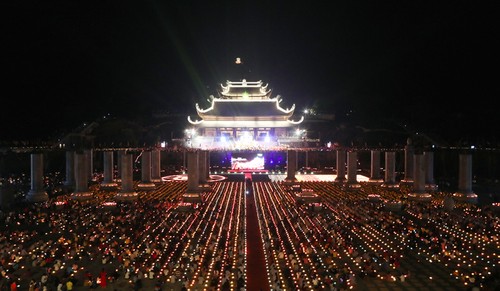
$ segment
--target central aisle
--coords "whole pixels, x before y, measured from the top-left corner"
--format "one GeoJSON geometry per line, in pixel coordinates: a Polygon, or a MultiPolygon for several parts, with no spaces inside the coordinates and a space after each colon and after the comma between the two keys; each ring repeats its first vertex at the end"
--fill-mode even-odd
{"type": "MultiPolygon", "coordinates": [[[[246,215],[247,229],[247,290],[260,290],[265,291],[270,290],[267,276],[265,259],[263,249],[257,214],[253,192],[250,186],[246,195],[247,217],[246,215]]],[[[251,183],[247,183],[246,185],[251,185],[251,183]]]]}

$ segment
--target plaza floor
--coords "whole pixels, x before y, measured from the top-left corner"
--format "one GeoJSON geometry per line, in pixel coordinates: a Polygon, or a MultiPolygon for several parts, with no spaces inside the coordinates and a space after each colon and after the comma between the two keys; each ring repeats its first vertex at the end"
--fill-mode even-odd
{"type": "MultiPolygon", "coordinates": [[[[352,280],[353,286],[352,290],[375,290],[386,291],[409,290],[449,290],[464,291],[471,290],[471,288],[453,276],[448,268],[441,263],[433,262],[418,253],[406,251],[401,262],[401,269],[405,271],[406,276],[387,275],[383,276],[367,276],[361,277],[357,273],[352,280]]],[[[259,232],[258,228],[247,227],[249,252],[255,255],[248,261],[247,272],[247,284],[248,290],[265,291],[267,279],[262,271],[263,267],[257,262],[262,261],[260,249],[262,245],[259,241],[259,232]]],[[[122,274],[115,282],[108,283],[106,287],[98,287],[94,289],[119,291],[140,290],[154,291],[158,282],[158,278],[141,278],[141,288],[137,288],[130,279],[125,279],[122,274]]],[[[34,278],[38,280],[42,275],[45,269],[24,264],[15,274],[19,280],[19,291],[27,290],[28,282],[34,278]]],[[[117,262],[108,263],[103,265],[101,261],[90,258],[86,258],[79,262],[82,267],[94,274],[105,268],[107,272],[120,268],[117,262]]],[[[248,195],[246,199],[247,208],[246,223],[253,226],[258,225],[256,207],[253,203],[252,196],[248,195]]],[[[297,175],[298,182],[325,182],[333,181],[335,177],[331,175],[297,175]]],[[[163,284],[159,290],[169,290],[182,291],[183,287],[181,282],[168,282],[163,284]]],[[[270,180],[274,182],[280,182],[286,179],[286,175],[269,175],[270,180]]],[[[93,288],[83,286],[80,278],[75,285],[73,290],[88,290],[93,288]]],[[[212,290],[208,286],[196,285],[186,290],[212,290]]],[[[162,194],[151,191],[147,195],[157,196],[162,194]]],[[[47,241],[56,237],[46,237],[47,241]]],[[[489,286],[499,286],[498,282],[489,286]]],[[[49,290],[56,290],[55,285],[54,287],[49,290]]],[[[0,282],[6,283],[6,279],[0,282]]],[[[486,288],[484,290],[495,290],[486,288]]],[[[0,289],[2,291],[7,289],[0,289]]]]}

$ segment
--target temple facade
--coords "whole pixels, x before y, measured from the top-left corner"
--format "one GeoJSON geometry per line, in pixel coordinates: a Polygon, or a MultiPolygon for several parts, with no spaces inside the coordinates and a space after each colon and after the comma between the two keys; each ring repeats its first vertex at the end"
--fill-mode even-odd
{"type": "Polygon", "coordinates": [[[217,97],[211,96],[208,100],[210,105],[206,108],[201,108],[197,102],[196,107],[197,117],[188,116],[188,121],[191,127],[186,133],[187,146],[206,148],[214,147],[233,148],[284,146],[305,138],[305,131],[299,127],[304,120],[304,116],[294,116],[295,104],[288,108],[284,108],[279,104],[283,101],[280,95],[272,97],[272,90],[268,89],[268,85],[260,81],[249,81],[243,79],[239,81],[226,81],[226,84],[222,84],[217,97]]]}

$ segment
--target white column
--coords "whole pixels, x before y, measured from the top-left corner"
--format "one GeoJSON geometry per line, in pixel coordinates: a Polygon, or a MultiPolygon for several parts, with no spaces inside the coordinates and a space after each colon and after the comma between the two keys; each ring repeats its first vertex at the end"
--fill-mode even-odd
{"type": "Polygon", "coordinates": [[[414,200],[430,202],[433,197],[425,191],[425,161],[423,153],[414,153],[414,173],[413,192],[409,194],[409,198],[414,200]]]}
{"type": "Polygon", "coordinates": [[[285,180],[290,182],[295,181],[296,181],[295,172],[296,174],[297,158],[297,152],[294,150],[288,150],[287,153],[287,176],[285,180]]]}
{"type": "Polygon", "coordinates": [[[207,191],[211,189],[211,185],[208,183],[209,177],[209,151],[207,150],[201,150],[199,151],[198,160],[198,168],[199,174],[198,172],[199,186],[202,191],[207,191]]]}
{"type": "Polygon", "coordinates": [[[383,186],[388,187],[399,187],[396,183],[395,166],[395,152],[385,152],[385,177],[384,181],[383,186]]]}
{"type": "Polygon", "coordinates": [[[198,160],[198,165],[199,175],[198,173],[199,183],[201,185],[203,185],[207,183],[207,173],[206,175],[207,169],[207,165],[206,160],[207,162],[207,157],[208,151],[206,150],[201,150],[199,151],[198,160]]]}
{"type": "Polygon", "coordinates": [[[414,168],[414,164],[413,166],[414,160],[414,147],[411,142],[411,139],[408,139],[407,144],[405,147],[405,151],[404,162],[405,162],[404,167],[405,172],[404,175],[404,179],[400,182],[403,183],[413,183],[413,179],[414,173],[413,174],[414,168]]]}
{"type": "Polygon", "coordinates": [[[371,153],[371,168],[369,182],[374,182],[378,183],[383,181],[381,177],[380,164],[381,158],[380,156],[381,154],[379,150],[372,150],[371,153]]]}
{"type": "Polygon", "coordinates": [[[343,150],[339,149],[338,151],[337,149],[336,160],[336,165],[337,175],[335,179],[335,182],[339,182],[341,183],[345,181],[346,179],[345,174],[346,176],[346,168],[345,164],[346,158],[346,154],[345,150],[343,150]]]}
{"type": "Polygon", "coordinates": [[[357,180],[357,152],[353,151],[348,151],[347,154],[347,186],[352,187],[358,187],[360,186],[357,180]]]}
{"type": "Polygon", "coordinates": [[[93,194],[89,190],[88,184],[89,180],[88,161],[88,155],[84,152],[79,151],[75,153],[75,172],[76,184],[75,191],[72,193],[71,198],[77,200],[87,200],[92,198],[93,194]]]}
{"type": "Polygon", "coordinates": [[[477,195],[473,192],[472,187],[472,158],[471,154],[467,153],[459,154],[459,172],[458,191],[452,195],[459,200],[464,200],[473,203],[477,203],[477,195]]]}
{"type": "Polygon", "coordinates": [[[75,175],[74,171],[75,163],[74,161],[75,157],[75,153],[73,150],[69,150],[65,152],[66,160],[66,170],[65,168],[66,175],[66,179],[64,183],[64,185],[68,188],[72,190],[75,186],[75,175]]]}
{"type": "Polygon", "coordinates": [[[198,170],[199,157],[198,159],[199,151],[197,150],[195,151],[191,151],[187,152],[187,160],[188,166],[187,170],[188,174],[188,179],[187,192],[198,192],[200,191],[199,186],[199,168],[198,170]]]}
{"type": "Polygon", "coordinates": [[[100,186],[102,187],[100,188],[110,189],[114,189],[118,187],[118,184],[113,180],[114,164],[113,158],[114,152],[112,151],[104,151],[103,154],[103,168],[104,166],[103,172],[104,178],[103,176],[103,181],[100,186]]]}
{"type": "Polygon", "coordinates": [[[48,195],[44,188],[43,175],[43,157],[42,153],[31,153],[31,188],[26,196],[26,200],[30,202],[43,202],[48,200],[48,195]]]}
{"type": "Polygon", "coordinates": [[[156,148],[152,150],[151,162],[152,164],[152,176],[151,178],[152,182],[156,183],[160,183],[161,181],[161,152],[159,148],[156,148]]]}
{"type": "Polygon", "coordinates": [[[437,184],[435,183],[434,176],[434,152],[430,151],[426,151],[424,152],[425,162],[426,173],[425,182],[425,187],[430,190],[436,190],[437,188],[437,184]]]}
{"type": "Polygon", "coordinates": [[[125,152],[124,150],[119,150],[117,153],[117,176],[115,179],[116,182],[119,183],[121,182],[122,172],[122,157],[125,152]]]}
{"type": "Polygon", "coordinates": [[[93,174],[94,176],[93,167],[93,150],[91,149],[86,149],[85,151],[84,149],[85,156],[85,160],[86,166],[88,173],[87,177],[88,181],[94,180],[93,179],[93,174]]]}
{"type": "Polygon", "coordinates": [[[126,151],[121,154],[121,174],[122,188],[120,192],[115,195],[115,200],[120,201],[124,201],[135,200],[138,198],[138,194],[134,191],[133,172],[133,154],[126,151]]]}
{"type": "Polygon", "coordinates": [[[142,152],[141,161],[141,175],[142,179],[140,183],[138,184],[138,188],[142,190],[152,190],[156,188],[156,185],[152,182],[151,178],[152,170],[151,164],[152,160],[151,161],[152,154],[151,150],[145,150],[142,152]]]}

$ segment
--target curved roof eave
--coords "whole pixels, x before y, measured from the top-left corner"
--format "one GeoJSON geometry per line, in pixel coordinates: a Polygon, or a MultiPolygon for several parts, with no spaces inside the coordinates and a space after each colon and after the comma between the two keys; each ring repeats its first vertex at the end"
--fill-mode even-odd
{"type": "Polygon", "coordinates": [[[295,105],[294,103],[290,109],[285,109],[281,107],[280,107],[279,103],[280,99],[276,98],[276,106],[278,110],[282,111],[282,112],[287,114],[292,113],[293,113],[295,109],[295,105]]]}
{"type": "Polygon", "coordinates": [[[228,92],[229,90],[229,86],[225,86],[222,84],[220,84],[222,91],[223,92],[228,92]]]}
{"type": "Polygon", "coordinates": [[[263,88],[260,90],[262,94],[269,95],[271,95],[269,94],[273,91],[271,89],[267,89],[267,90],[264,88],[263,88]]]}
{"type": "Polygon", "coordinates": [[[197,125],[202,123],[204,121],[202,120],[194,120],[196,121],[191,120],[191,118],[192,117],[188,116],[187,119],[190,124],[197,125]]]}
{"type": "Polygon", "coordinates": [[[214,106],[214,103],[212,99],[211,104],[211,106],[209,108],[205,109],[201,109],[201,108],[197,102],[195,105],[198,115],[200,115],[206,113],[212,110],[213,110],[214,106]]]}
{"type": "Polygon", "coordinates": [[[302,123],[304,119],[304,116],[301,116],[300,120],[296,121],[290,120],[286,120],[290,123],[296,125],[302,123]]]}

